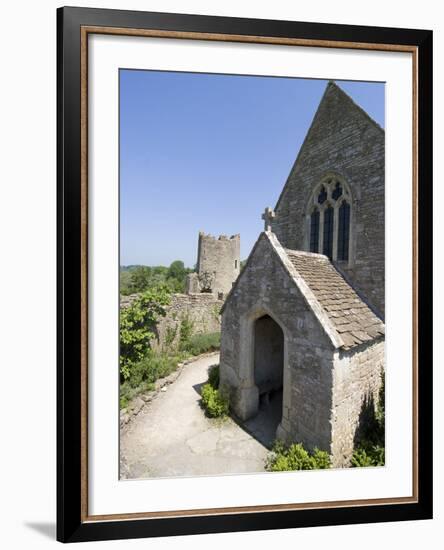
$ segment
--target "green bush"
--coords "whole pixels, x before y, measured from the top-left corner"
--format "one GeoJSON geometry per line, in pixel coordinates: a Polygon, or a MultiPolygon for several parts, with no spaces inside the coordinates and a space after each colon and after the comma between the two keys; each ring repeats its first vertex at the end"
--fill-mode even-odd
{"type": "Polygon", "coordinates": [[[210,383],[206,383],[201,390],[201,402],[208,416],[215,418],[216,417],[225,417],[229,411],[229,401],[228,392],[221,389],[215,389],[210,383]]]}
{"type": "Polygon", "coordinates": [[[187,352],[191,355],[196,356],[210,351],[214,351],[220,349],[220,332],[216,333],[196,334],[195,335],[188,337],[187,341],[181,344],[180,349],[187,352]]]}
{"type": "Polygon", "coordinates": [[[369,419],[358,435],[354,452],[351,461],[351,467],[385,466],[385,379],[384,372],[381,372],[382,382],[378,397],[378,401],[375,405],[371,400],[370,412],[369,419]]]}
{"type": "Polygon", "coordinates": [[[141,361],[148,352],[150,347],[150,342],[154,335],[153,329],[158,318],[166,314],[165,306],[169,304],[171,295],[169,290],[164,286],[160,286],[155,288],[148,290],[141,294],[129,307],[121,309],[120,314],[120,372],[122,381],[129,379],[136,364],[141,361]]]}
{"type": "Polygon", "coordinates": [[[277,441],[274,446],[271,454],[266,464],[267,471],[282,471],[305,470],[326,469],[331,466],[330,457],[327,452],[315,448],[312,453],[304,449],[303,445],[298,442],[287,447],[282,442],[277,441]]]}
{"type": "Polygon", "coordinates": [[[326,451],[319,450],[318,448],[315,448],[312,457],[314,461],[315,467],[312,469],[327,469],[331,467],[331,463],[330,456],[326,451]]]}
{"type": "Polygon", "coordinates": [[[213,315],[214,319],[218,321],[220,320],[221,312],[221,306],[217,305],[216,304],[213,308],[213,315]]]}
{"type": "Polygon", "coordinates": [[[139,394],[154,389],[154,382],[159,379],[167,376],[176,370],[178,363],[184,360],[186,356],[182,353],[178,353],[174,355],[169,355],[149,350],[146,356],[140,361],[132,366],[131,370],[130,377],[120,385],[120,407],[123,408],[127,406],[128,402],[139,394]]]}
{"type": "Polygon", "coordinates": [[[177,325],[169,325],[171,326],[167,326],[166,330],[165,339],[165,345],[167,349],[169,349],[173,343],[176,337],[178,328],[177,325]]]}
{"type": "Polygon", "coordinates": [[[194,322],[188,317],[190,316],[186,316],[181,319],[180,325],[179,344],[179,349],[183,351],[188,351],[188,347],[189,347],[194,328],[194,322]]]}
{"type": "Polygon", "coordinates": [[[385,375],[383,370],[381,373],[382,382],[378,398],[378,403],[376,409],[376,419],[378,423],[379,429],[379,434],[380,439],[385,437],[385,375]]]}
{"type": "Polygon", "coordinates": [[[183,359],[183,355],[168,355],[163,353],[159,353],[149,350],[148,354],[138,363],[134,365],[131,372],[131,376],[128,381],[131,387],[136,388],[143,382],[153,383],[158,379],[167,376],[176,369],[178,363],[183,359]]]}
{"type": "Polygon", "coordinates": [[[367,444],[359,446],[354,452],[351,461],[351,467],[357,467],[385,466],[385,450],[384,446],[367,444]]]}
{"type": "Polygon", "coordinates": [[[220,378],[219,375],[219,365],[214,365],[210,367],[209,372],[208,382],[214,389],[218,389],[219,385],[220,378]]]}
{"type": "Polygon", "coordinates": [[[154,390],[154,384],[148,382],[144,382],[139,386],[135,388],[131,386],[129,382],[127,381],[120,385],[120,409],[126,408],[131,400],[135,398],[139,394],[145,392],[154,390]]]}

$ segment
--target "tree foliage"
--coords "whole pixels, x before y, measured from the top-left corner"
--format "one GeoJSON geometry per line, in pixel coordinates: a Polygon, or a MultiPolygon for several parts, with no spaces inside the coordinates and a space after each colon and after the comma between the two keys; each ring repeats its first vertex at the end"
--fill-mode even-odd
{"type": "Polygon", "coordinates": [[[131,369],[146,356],[150,348],[150,342],[154,335],[153,330],[156,322],[160,316],[164,316],[166,312],[165,308],[170,302],[171,292],[166,286],[158,286],[145,291],[139,295],[137,299],[128,307],[121,310],[120,315],[120,372],[122,380],[128,379],[131,375],[131,369]]]}
{"type": "Polygon", "coordinates": [[[120,293],[126,295],[143,292],[159,285],[164,285],[169,288],[172,293],[181,293],[185,291],[186,275],[194,270],[185,267],[182,261],[176,259],[169,267],[163,266],[132,266],[127,268],[123,267],[120,271],[120,293]]]}
{"type": "Polygon", "coordinates": [[[130,272],[131,276],[131,283],[130,285],[132,292],[142,292],[147,289],[151,286],[153,286],[152,275],[152,267],[140,266],[130,272]]]}
{"type": "Polygon", "coordinates": [[[120,272],[120,294],[124,295],[128,295],[131,294],[132,278],[131,272],[129,270],[123,269],[120,272]]]}
{"type": "Polygon", "coordinates": [[[175,260],[169,267],[167,273],[167,278],[170,279],[184,280],[187,274],[187,271],[185,267],[183,262],[179,260],[175,260]]]}

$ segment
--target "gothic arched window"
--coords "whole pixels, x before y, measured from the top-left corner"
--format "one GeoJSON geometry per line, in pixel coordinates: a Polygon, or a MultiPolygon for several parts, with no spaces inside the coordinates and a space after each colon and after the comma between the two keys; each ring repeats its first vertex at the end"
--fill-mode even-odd
{"type": "Polygon", "coordinates": [[[312,213],[310,219],[310,251],[317,253],[319,250],[319,231],[320,213],[318,209],[315,209],[312,213]]]}
{"type": "Polygon", "coordinates": [[[335,201],[339,199],[342,195],[342,188],[339,182],[336,182],[335,188],[333,189],[332,193],[332,197],[335,201]]]}
{"type": "Polygon", "coordinates": [[[326,190],[324,186],[322,186],[320,190],[320,192],[318,196],[318,203],[322,205],[325,201],[327,198],[327,194],[326,190]]]}
{"type": "Polygon", "coordinates": [[[337,260],[341,261],[347,261],[349,254],[350,223],[350,205],[344,200],[339,208],[338,233],[337,260]]]}
{"type": "Polygon", "coordinates": [[[351,249],[350,245],[352,232],[352,215],[353,205],[351,193],[347,183],[341,178],[330,174],[321,180],[319,184],[314,187],[311,197],[308,203],[307,222],[306,247],[311,252],[324,254],[334,261],[351,262],[351,249]]]}
{"type": "Polygon", "coordinates": [[[334,214],[334,210],[330,205],[325,209],[324,214],[323,241],[323,254],[327,256],[332,260],[333,250],[333,228],[334,214]]]}

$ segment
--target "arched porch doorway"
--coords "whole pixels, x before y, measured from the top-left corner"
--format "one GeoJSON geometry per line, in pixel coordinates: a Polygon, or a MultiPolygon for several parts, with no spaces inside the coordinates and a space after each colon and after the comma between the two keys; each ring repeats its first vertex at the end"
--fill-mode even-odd
{"type": "Polygon", "coordinates": [[[283,331],[279,324],[267,313],[255,319],[252,332],[253,337],[252,356],[254,384],[258,391],[257,414],[247,425],[253,432],[260,431],[261,437],[268,447],[276,438],[276,431],[282,419],[283,402],[284,364],[285,351],[284,346],[285,339],[283,331]]]}
{"type": "Polygon", "coordinates": [[[254,375],[255,383],[258,388],[260,397],[269,396],[273,393],[282,390],[283,384],[284,339],[284,335],[282,330],[278,323],[269,315],[265,315],[255,320],[254,331],[254,375]]]}

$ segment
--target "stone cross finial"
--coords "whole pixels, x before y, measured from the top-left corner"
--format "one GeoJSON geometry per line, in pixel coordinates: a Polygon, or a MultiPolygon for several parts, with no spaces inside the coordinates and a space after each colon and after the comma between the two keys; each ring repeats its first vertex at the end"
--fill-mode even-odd
{"type": "Polygon", "coordinates": [[[273,209],[267,207],[262,215],[262,219],[264,220],[264,231],[271,231],[271,225],[272,221],[275,217],[275,213],[273,209]]]}

